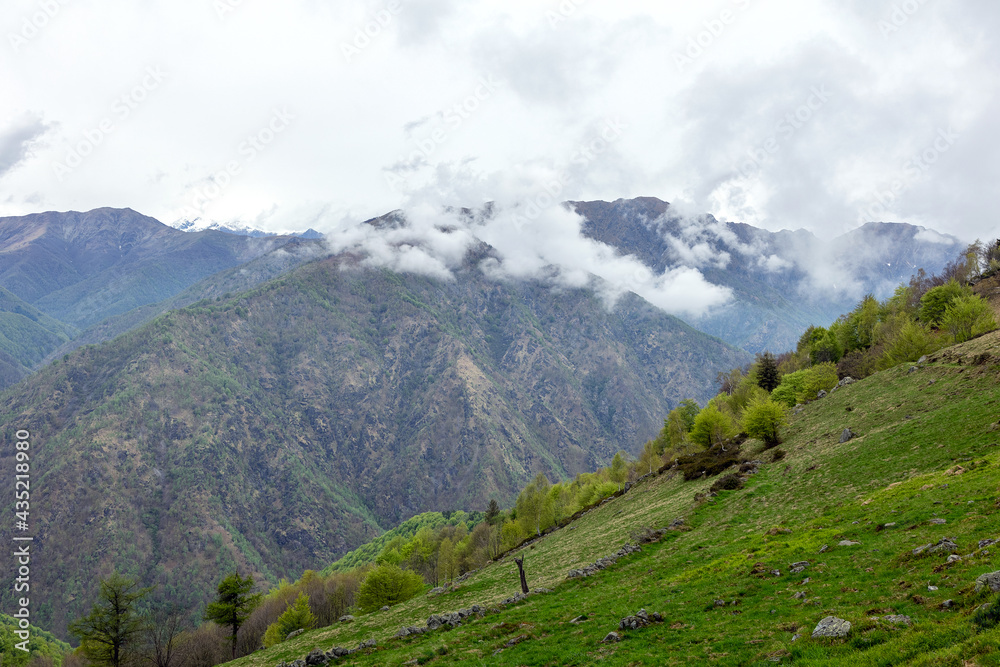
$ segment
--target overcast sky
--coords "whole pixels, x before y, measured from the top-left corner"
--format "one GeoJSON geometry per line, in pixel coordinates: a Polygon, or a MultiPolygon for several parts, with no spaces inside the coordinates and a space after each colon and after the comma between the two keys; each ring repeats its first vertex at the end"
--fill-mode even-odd
{"type": "Polygon", "coordinates": [[[715,2],[559,0],[286,0],[280,3],[257,0],[7,0],[0,22],[0,215],[127,206],[167,222],[196,216],[223,221],[237,219],[268,229],[332,229],[400,207],[548,200],[547,190],[564,199],[607,199],[648,195],[772,230],[806,228],[829,238],[869,220],[909,221],[968,239],[1000,235],[995,213],[1000,179],[998,112],[1000,5],[994,0],[727,0],[715,2]]]}

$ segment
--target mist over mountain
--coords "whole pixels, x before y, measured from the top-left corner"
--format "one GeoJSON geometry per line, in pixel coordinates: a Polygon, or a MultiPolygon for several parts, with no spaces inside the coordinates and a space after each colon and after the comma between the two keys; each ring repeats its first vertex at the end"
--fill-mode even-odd
{"type": "Polygon", "coordinates": [[[701,315],[678,314],[692,325],[751,352],[792,349],[804,329],[810,325],[826,326],[868,292],[884,299],[921,268],[935,275],[967,246],[957,238],[910,224],[872,222],[831,240],[822,240],[806,230],[771,232],[745,224],[719,221],[709,215],[690,216],[653,197],[611,202],[573,202],[571,207],[585,219],[583,234],[637,258],[658,274],[685,267],[699,270],[707,281],[730,290],[732,297],[727,303],[701,315]]]}

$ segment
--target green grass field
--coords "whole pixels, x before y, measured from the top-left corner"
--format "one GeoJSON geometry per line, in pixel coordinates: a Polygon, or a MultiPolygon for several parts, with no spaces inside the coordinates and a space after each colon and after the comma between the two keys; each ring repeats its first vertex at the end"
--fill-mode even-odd
{"type": "Polygon", "coordinates": [[[972,585],[978,575],[1000,569],[1000,544],[979,550],[979,540],[1000,538],[1000,332],[937,353],[916,372],[906,365],[880,373],[810,404],[792,419],[780,447],[788,454],[778,462],[751,441],[743,453],[766,462],[742,489],[700,499],[714,480],[688,481],[670,472],[644,480],[626,494],[472,575],[453,592],[433,598],[424,595],[386,611],[359,616],[355,623],[319,629],[237,661],[240,666],[270,666],[302,657],[315,648],[348,647],[373,637],[379,646],[337,661],[347,665],[461,664],[480,665],[772,665],[1000,665],[1000,629],[977,633],[970,619],[975,608],[990,598],[974,595],[972,585]],[[400,640],[392,638],[402,625],[424,626],[428,615],[480,604],[492,609],[519,590],[513,555],[523,555],[530,586],[554,589],[450,629],[400,640]],[[665,527],[681,516],[689,529],[674,531],[591,578],[567,580],[566,572],[617,551],[637,529],[665,527]],[[623,632],[622,642],[604,645],[601,640],[640,607],[663,614],[665,623],[623,632]],[[850,621],[854,627],[845,639],[811,639],[816,623],[830,614],[850,621]],[[911,550],[948,536],[958,544],[961,561],[947,564],[948,553],[913,556],[911,550]],[[897,627],[874,618],[900,613],[912,617],[913,627],[897,627]],[[789,574],[790,563],[809,560],[810,566],[801,574],[789,574]],[[840,445],[841,432],[849,426],[858,436],[840,445]],[[588,619],[575,625],[569,621],[582,614],[588,619]]]}

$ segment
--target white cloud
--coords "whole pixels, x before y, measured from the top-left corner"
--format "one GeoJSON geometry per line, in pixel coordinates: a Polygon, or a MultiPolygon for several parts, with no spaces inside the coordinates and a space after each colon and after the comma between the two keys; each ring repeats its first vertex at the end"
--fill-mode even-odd
{"type": "MultiPolygon", "coordinates": [[[[415,188],[440,181],[435,174],[473,164],[481,172],[530,182],[536,164],[567,171],[566,199],[608,199],[646,195],[691,202],[696,212],[778,229],[806,228],[828,238],[858,225],[874,210],[885,220],[908,220],[970,240],[998,236],[990,194],[999,176],[996,109],[1000,92],[1000,45],[992,37],[1000,22],[1000,5],[982,0],[925,3],[890,35],[880,28],[894,3],[727,0],[709,4],[662,0],[569,3],[552,0],[393,0],[401,8],[384,19],[391,0],[236,2],[221,17],[212,2],[188,0],[75,0],[23,37],[38,8],[37,0],[10,0],[0,21],[6,55],[0,59],[0,118],[22,118],[30,111],[51,125],[42,144],[10,139],[17,168],[6,170],[0,216],[55,209],[127,206],[168,221],[180,217],[196,191],[237,159],[241,172],[199,213],[205,218],[255,220],[301,229],[294,216],[373,216],[404,205],[415,188]],[[288,108],[296,120],[249,163],[239,146],[262,129],[277,107],[288,108]],[[581,141],[612,118],[629,127],[606,153],[578,165],[581,141]],[[115,123],[72,174],[59,181],[52,168],[107,120],[115,123]],[[167,77],[122,119],[115,110],[141,84],[147,67],[161,67],[167,77]],[[504,82],[456,124],[446,114],[473,96],[484,76],[504,82]],[[386,169],[398,163],[412,165],[400,173],[413,183],[394,190],[386,184],[386,169]],[[678,70],[676,59],[694,40],[706,43],[690,65],[678,70]],[[945,151],[929,152],[948,127],[960,137],[945,151]],[[721,30],[704,36],[726,8],[736,17],[721,30]],[[363,46],[349,62],[342,47],[357,42],[363,46]],[[441,131],[430,152],[419,149],[441,131]]],[[[682,238],[696,261],[711,262],[696,243],[682,238]]]]}

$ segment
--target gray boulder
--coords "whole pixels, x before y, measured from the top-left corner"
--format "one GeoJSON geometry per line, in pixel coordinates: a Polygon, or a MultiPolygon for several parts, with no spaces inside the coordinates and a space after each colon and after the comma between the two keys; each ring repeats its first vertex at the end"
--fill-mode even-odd
{"type": "Polygon", "coordinates": [[[839,441],[842,444],[847,442],[854,438],[855,434],[851,430],[850,428],[846,428],[842,433],[841,437],[839,441]]]}
{"type": "Polygon", "coordinates": [[[604,643],[611,643],[620,642],[623,638],[616,632],[609,632],[602,641],[604,643]]]}
{"type": "Polygon", "coordinates": [[[307,666],[311,666],[324,665],[328,662],[329,658],[323,651],[316,649],[309,653],[305,660],[307,666]]]}
{"type": "Polygon", "coordinates": [[[371,648],[375,648],[377,645],[376,639],[369,639],[360,643],[357,649],[358,651],[371,648]]]}
{"type": "Polygon", "coordinates": [[[975,580],[975,592],[977,593],[982,592],[985,588],[989,588],[993,592],[1000,592],[1000,571],[993,572],[981,575],[975,580]]]}
{"type": "Polygon", "coordinates": [[[355,617],[352,615],[347,614],[349,615],[344,615],[339,618],[339,622],[342,623],[351,623],[355,621],[355,617]]]}
{"type": "Polygon", "coordinates": [[[834,638],[842,638],[847,636],[851,629],[851,623],[843,619],[831,616],[828,616],[820,621],[812,633],[812,638],[821,638],[825,637],[834,638]]]}
{"type": "Polygon", "coordinates": [[[950,554],[956,552],[959,548],[952,538],[944,537],[936,544],[928,549],[928,553],[940,553],[944,552],[950,554]]]}
{"type": "Polygon", "coordinates": [[[807,561],[799,561],[801,562],[792,563],[790,566],[790,573],[797,574],[802,572],[811,565],[811,563],[807,561]]]}
{"type": "Polygon", "coordinates": [[[306,631],[303,629],[293,631],[286,636],[285,641],[287,641],[296,637],[304,633],[306,631]]]}
{"type": "Polygon", "coordinates": [[[910,616],[902,615],[888,615],[881,618],[882,621],[895,625],[904,625],[908,627],[912,626],[913,622],[910,616]]]}
{"type": "Polygon", "coordinates": [[[817,395],[817,399],[821,399],[826,397],[828,394],[828,392],[824,390],[820,390],[817,395]]]}

